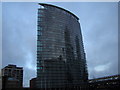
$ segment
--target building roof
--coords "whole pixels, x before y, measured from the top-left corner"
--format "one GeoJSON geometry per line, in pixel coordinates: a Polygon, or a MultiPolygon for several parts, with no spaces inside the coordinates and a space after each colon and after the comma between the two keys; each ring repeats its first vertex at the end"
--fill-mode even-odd
{"type": "Polygon", "coordinates": [[[23,67],[17,67],[17,66],[12,64],[8,64],[8,66],[6,66],[2,69],[9,68],[14,68],[19,69],[23,69],[23,67]]]}
{"type": "Polygon", "coordinates": [[[95,82],[100,81],[111,80],[120,78],[120,77],[119,73],[118,75],[115,75],[103,77],[100,78],[90,79],[89,82],[95,82]]]}
{"type": "Polygon", "coordinates": [[[78,20],[80,19],[74,14],[67,10],[57,6],[49,4],[41,3],[38,4],[44,6],[49,6],[61,9],[62,10],[63,10],[72,15],[78,20]]]}
{"type": "Polygon", "coordinates": [[[32,78],[30,81],[36,80],[38,78],[34,77],[36,78],[32,78]]]}

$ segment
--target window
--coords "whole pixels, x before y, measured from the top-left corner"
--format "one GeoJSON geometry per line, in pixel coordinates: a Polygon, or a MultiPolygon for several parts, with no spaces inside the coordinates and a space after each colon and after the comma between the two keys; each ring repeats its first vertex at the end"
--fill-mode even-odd
{"type": "Polygon", "coordinates": [[[43,30],[43,28],[39,26],[38,25],[38,30],[43,30]]]}
{"type": "Polygon", "coordinates": [[[49,9],[46,7],[44,7],[44,9],[49,9]]]}
{"type": "Polygon", "coordinates": [[[53,19],[55,19],[55,16],[52,16],[53,19]]]}
{"type": "Polygon", "coordinates": [[[42,47],[37,47],[37,51],[42,51],[42,47]]]}
{"type": "Polygon", "coordinates": [[[38,13],[42,13],[44,11],[42,10],[38,10],[38,13]]]}
{"type": "Polygon", "coordinates": [[[42,32],[40,31],[38,31],[38,35],[42,35],[42,32]]]}
{"type": "Polygon", "coordinates": [[[41,37],[39,36],[37,38],[39,41],[41,37]]]}
{"type": "Polygon", "coordinates": [[[37,69],[43,69],[43,66],[39,66],[41,67],[37,67],[37,69]]]}
{"type": "Polygon", "coordinates": [[[38,21],[42,21],[42,18],[38,18],[38,21]]]}
{"type": "Polygon", "coordinates": [[[39,17],[40,15],[40,17],[44,15],[40,14],[38,14],[39,17]]]}
{"type": "Polygon", "coordinates": [[[37,41],[37,45],[42,46],[42,43],[39,41],[37,41]]]}

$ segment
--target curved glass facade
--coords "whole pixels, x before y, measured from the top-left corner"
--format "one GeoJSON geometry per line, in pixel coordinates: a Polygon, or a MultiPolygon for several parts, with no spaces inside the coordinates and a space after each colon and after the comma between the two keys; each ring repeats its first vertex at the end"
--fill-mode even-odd
{"type": "Polygon", "coordinates": [[[37,41],[37,87],[40,88],[59,88],[73,86],[78,86],[78,85],[86,83],[88,78],[86,63],[85,55],[84,50],[82,38],[81,30],[78,17],[66,10],[59,7],[47,4],[40,4],[41,8],[38,9],[38,22],[37,41]]]}

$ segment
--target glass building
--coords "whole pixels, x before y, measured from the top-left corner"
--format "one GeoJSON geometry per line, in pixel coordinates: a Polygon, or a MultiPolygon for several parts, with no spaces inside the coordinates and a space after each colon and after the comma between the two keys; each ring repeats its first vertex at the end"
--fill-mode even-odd
{"type": "Polygon", "coordinates": [[[87,83],[88,78],[88,74],[87,70],[85,54],[83,44],[81,30],[79,20],[79,18],[75,15],[69,11],[59,7],[53,5],[47,4],[39,3],[40,7],[38,10],[38,17],[37,36],[37,83],[37,87],[40,88],[59,88],[72,87],[76,87],[81,85],[87,83]]]}

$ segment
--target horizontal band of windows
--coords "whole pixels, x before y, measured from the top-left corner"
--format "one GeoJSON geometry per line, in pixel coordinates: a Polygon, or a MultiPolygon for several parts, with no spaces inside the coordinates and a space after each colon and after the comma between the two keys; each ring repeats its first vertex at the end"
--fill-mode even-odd
{"type": "MultiPolygon", "coordinates": [[[[64,61],[58,60],[60,61],[53,60],[49,60],[45,61],[47,60],[41,60],[43,61],[38,61],[38,62],[47,64],[46,63],[54,63],[54,62],[58,65],[60,65],[64,66],[64,61]]],[[[50,65],[48,64],[48,66],[44,65],[46,67],[50,67],[55,66],[57,65],[50,65]]],[[[38,64],[37,66],[39,66],[38,64]]],[[[59,67],[61,66],[59,66],[57,66],[59,67]]],[[[40,64],[40,66],[41,66],[41,65],[40,64]]],[[[63,67],[61,67],[61,68],[62,68],[63,67]]]]}
{"type": "Polygon", "coordinates": [[[38,22],[44,20],[42,18],[38,18],[38,22]]]}
{"type": "Polygon", "coordinates": [[[53,55],[54,57],[54,58],[58,58],[59,56],[60,55],[52,54],[49,54],[45,55],[37,55],[37,58],[47,59],[49,59],[47,58],[52,59],[53,55]],[[56,56],[57,57],[55,57],[55,56],[56,56]]]}
{"type": "MultiPolygon", "coordinates": [[[[62,41],[63,37],[59,36],[61,37],[56,37],[52,36],[48,37],[48,35],[46,35],[41,37],[42,36],[38,34],[37,36],[42,38],[39,39],[42,40],[50,40],[55,41],[59,40],[61,42],[65,42],[63,39],[62,41]],[[46,36],[49,38],[45,38],[45,36],[46,36]]],[[[43,32],[39,32],[37,33],[41,33],[43,32]]]]}
{"type": "Polygon", "coordinates": [[[68,80],[64,78],[66,77],[61,78],[57,78],[57,75],[56,78],[57,79],[53,78],[47,78],[47,81],[42,77],[38,76],[42,79],[39,80],[39,82],[50,82],[49,80],[52,80],[51,83],[55,80],[57,80],[55,79],[62,81],[68,80]],[[41,81],[41,80],[42,80],[43,81],[41,81]]]}
{"type": "MultiPolygon", "coordinates": [[[[60,54],[64,52],[62,51],[60,50],[62,49],[57,48],[55,49],[54,47],[52,48],[53,47],[49,48],[48,47],[46,48],[43,47],[42,50],[43,52],[42,53],[44,55],[48,53],[48,55],[51,54],[60,54]]],[[[36,54],[42,54],[41,53],[42,52],[39,53],[39,49],[38,51],[37,49],[38,53],[36,54]]],[[[38,46],[38,47],[42,47],[42,46],[38,46]]]]}
{"type": "Polygon", "coordinates": [[[51,56],[60,56],[61,54],[61,52],[55,53],[54,53],[50,51],[50,52],[41,53],[43,52],[37,53],[38,56],[36,57],[40,57],[51,56]]]}
{"type": "MultiPolygon", "coordinates": [[[[44,60],[53,59],[50,57],[43,57],[40,59],[44,60]]],[[[39,58],[38,56],[37,58],[39,58]]]]}
{"type": "Polygon", "coordinates": [[[42,23],[38,23],[37,26],[38,27],[45,28],[46,27],[44,23],[43,25],[44,22],[40,22],[42,23]]]}
{"type": "Polygon", "coordinates": [[[49,79],[60,79],[60,77],[63,77],[61,79],[64,79],[62,80],[67,79],[65,77],[65,73],[63,74],[58,75],[56,74],[50,74],[49,76],[49,74],[41,72],[40,73],[39,78],[43,79],[42,78],[42,77],[46,77],[46,78],[49,77],[49,79]],[[47,74],[48,75],[45,76],[43,75],[46,74],[47,74]],[[52,76],[53,75],[55,76],[52,76]]]}
{"type": "MultiPolygon", "coordinates": [[[[61,62],[57,63],[55,61],[56,65],[50,66],[38,66],[39,64],[37,66],[37,67],[41,67],[44,68],[50,72],[52,70],[58,70],[64,71],[65,69],[65,65],[64,64],[66,63],[60,64],[59,63],[61,62]],[[63,67],[60,67],[61,66],[63,67]],[[63,69],[64,70],[62,70],[62,69],[63,69]]],[[[47,64],[49,64],[48,62],[47,64]]],[[[57,71],[59,72],[61,71],[57,71]]],[[[52,64],[52,63],[51,62],[51,64],[52,64]]]]}
{"type": "MultiPolygon", "coordinates": [[[[63,46],[62,45],[64,44],[60,44],[56,42],[57,43],[53,42],[54,44],[48,47],[45,46],[44,48],[46,49],[50,47],[51,48],[52,46],[55,50],[58,46],[59,50],[61,47],[61,50],[63,46]]],[[[51,43],[52,42],[48,43],[43,42],[42,46],[43,45],[50,45],[51,43]]],[[[70,47],[65,50],[69,49],[72,49],[70,47]]],[[[39,39],[38,41],[40,41],[39,39]]],[[[68,51],[69,51],[70,50],[68,50],[68,51]]]]}
{"type": "Polygon", "coordinates": [[[39,60],[39,58],[43,60],[49,60],[53,59],[51,56],[49,57],[37,57],[39,60]]]}
{"type": "Polygon", "coordinates": [[[44,14],[43,13],[39,13],[38,15],[38,19],[40,17],[44,17],[44,14]]]}
{"type": "Polygon", "coordinates": [[[38,73],[41,73],[40,77],[41,76],[45,74],[48,74],[45,76],[49,76],[49,78],[51,74],[51,77],[59,76],[61,76],[59,75],[64,76],[65,72],[67,71],[64,71],[64,73],[56,73],[58,72],[54,73],[53,72],[49,73],[51,72],[47,73],[46,70],[43,74],[40,70],[38,73]]]}
{"type": "MultiPolygon", "coordinates": [[[[64,37],[61,36],[63,35],[58,36],[57,34],[56,37],[53,33],[53,35],[48,34],[50,33],[45,34],[43,31],[40,31],[36,33],[43,33],[43,37],[42,35],[41,39],[49,40],[47,39],[52,40],[57,40],[64,41],[64,37]],[[46,37],[47,37],[47,38],[46,39],[46,37]]],[[[39,37],[39,34],[36,35],[39,37]]]]}
{"type": "Polygon", "coordinates": [[[38,48],[37,51],[42,51],[42,48],[38,48]]]}
{"type": "Polygon", "coordinates": [[[38,32],[38,35],[42,35],[42,32],[38,32]]]}
{"type": "Polygon", "coordinates": [[[55,80],[63,81],[68,80],[64,77],[66,76],[61,76],[61,79],[59,75],[59,79],[58,77],[57,79],[58,76],[55,77],[57,78],[50,77],[47,78],[46,76],[40,76],[42,77],[39,76],[40,79],[41,77],[40,81],[43,82],[51,82],[49,81],[53,82],[57,82],[57,83],[59,82],[55,80]],[[47,81],[44,79],[45,77],[47,80],[47,81]]]}
{"type": "Polygon", "coordinates": [[[44,12],[44,9],[38,9],[38,13],[44,12]]]}
{"type": "MultiPolygon", "coordinates": [[[[56,50],[58,51],[56,52],[61,52],[62,49],[60,48],[55,48],[59,46],[60,45],[56,46],[47,47],[43,45],[37,45],[37,47],[42,47],[44,52],[48,52],[47,51],[49,52],[50,51],[52,52],[56,50]],[[59,51],[59,50],[60,50],[61,51],[59,51]]],[[[69,51],[71,50],[67,50],[65,51],[69,51]]]]}
{"type": "MultiPolygon", "coordinates": [[[[51,48],[39,46],[37,47],[42,47],[43,53],[44,54],[48,54],[46,53],[50,54],[51,53],[52,54],[58,54],[63,53],[63,52],[61,48],[59,48],[49,47],[51,48]],[[49,53],[47,52],[51,52],[49,53]]],[[[37,50],[38,52],[39,55],[39,50],[37,50]]],[[[40,53],[41,53],[41,52],[40,51],[40,53]]]]}
{"type": "MultiPolygon", "coordinates": [[[[47,39],[49,39],[52,40],[50,39],[55,40],[60,40],[60,41],[64,40],[64,37],[60,34],[58,35],[53,33],[53,34],[43,32],[43,31],[40,30],[36,33],[41,33],[39,32],[43,33],[42,39],[46,39],[46,36],[49,37],[47,39]]],[[[39,34],[36,35],[39,36],[39,34]]]]}
{"type": "Polygon", "coordinates": [[[43,28],[39,26],[37,28],[38,31],[43,30],[43,28]]]}
{"type": "Polygon", "coordinates": [[[53,56],[59,57],[57,56],[59,56],[59,52],[58,54],[48,54],[44,53],[46,54],[40,53],[42,54],[37,54],[38,56],[36,57],[40,58],[38,57],[43,58],[49,58],[53,56]]]}
{"type": "Polygon", "coordinates": [[[37,43],[38,48],[39,46],[43,46],[43,44],[41,43],[37,43]]]}
{"type": "MultiPolygon", "coordinates": [[[[46,72],[45,69],[43,74],[43,71],[42,73],[40,69],[40,72],[38,69],[39,72],[36,73],[41,73],[40,77],[41,76],[45,74],[49,76],[52,74],[54,76],[58,75],[59,74],[63,76],[64,75],[66,71],[62,72],[63,73],[54,71],[54,73],[52,72],[46,72]]],[[[52,76],[51,75],[51,77],[52,77],[52,76]]]]}
{"type": "MultiPolygon", "coordinates": [[[[44,44],[45,45],[49,45],[53,47],[57,46],[57,47],[60,46],[58,47],[63,47],[64,43],[63,41],[57,40],[48,40],[42,39],[42,40],[39,38],[36,40],[44,44]],[[55,46],[53,46],[53,45],[54,45],[55,46]]],[[[70,43],[69,45],[71,45],[70,43]]]]}
{"type": "Polygon", "coordinates": [[[36,57],[50,57],[51,56],[52,57],[53,56],[57,58],[59,56],[60,56],[61,53],[54,53],[50,52],[48,53],[37,53],[38,56],[36,57]]]}
{"type": "Polygon", "coordinates": [[[37,45],[37,47],[43,47],[43,45],[37,45]]]}
{"type": "MultiPolygon", "coordinates": [[[[37,45],[37,47],[43,47],[44,51],[45,52],[49,51],[60,50],[62,49],[60,48],[55,48],[55,46],[53,47],[54,46],[48,47],[43,46],[45,45],[37,45]]],[[[60,51],[60,52],[61,52],[62,51],[60,51]]]]}
{"type": "Polygon", "coordinates": [[[54,59],[59,57],[59,55],[55,54],[48,54],[46,55],[37,55],[38,60],[40,58],[44,60],[50,58],[48,59],[53,59],[54,56],[54,59]]]}
{"type": "MultiPolygon", "coordinates": [[[[58,36],[61,37],[59,36],[64,35],[64,33],[62,32],[57,32],[59,31],[55,32],[57,31],[52,31],[48,32],[44,29],[45,30],[44,33],[45,35],[52,34],[54,34],[57,38],[58,36]]],[[[38,30],[39,30],[39,29],[38,28],[38,30]]],[[[51,35],[51,37],[52,37],[52,36],[51,35]]]]}
{"type": "Polygon", "coordinates": [[[38,25],[39,24],[43,23],[42,19],[41,21],[37,21],[38,25]]]}

